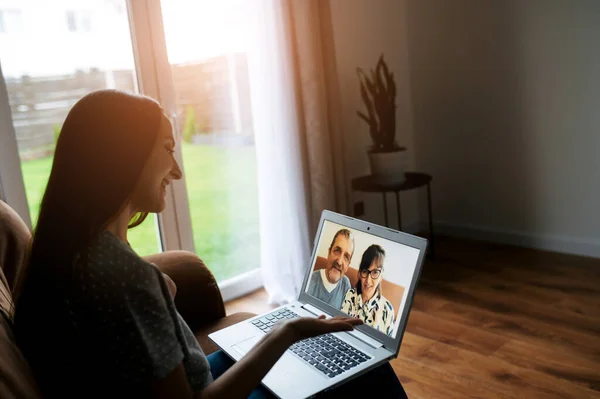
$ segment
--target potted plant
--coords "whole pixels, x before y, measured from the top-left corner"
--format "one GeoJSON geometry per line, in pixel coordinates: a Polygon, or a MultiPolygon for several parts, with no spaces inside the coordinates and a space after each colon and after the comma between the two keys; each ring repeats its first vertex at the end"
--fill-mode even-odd
{"type": "Polygon", "coordinates": [[[375,70],[370,69],[370,77],[361,67],[357,68],[357,73],[360,83],[360,89],[361,97],[368,113],[357,111],[358,116],[364,120],[369,127],[369,132],[373,143],[368,152],[371,169],[371,173],[375,179],[383,183],[395,183],[404,181],[404,157],[406,148],[399,146],[395,140],[396,126],[396,86],[393,73],[389,71],[382,54],[379,58],[375,70]]]}

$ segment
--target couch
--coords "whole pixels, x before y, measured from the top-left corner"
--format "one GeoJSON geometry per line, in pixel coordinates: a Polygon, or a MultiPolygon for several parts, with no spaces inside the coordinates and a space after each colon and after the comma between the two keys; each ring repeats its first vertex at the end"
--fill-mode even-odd
{"type": "MultiPolygon", "coordinates": [[[[30,368],[15,342],[12,326],[14,311],[13,303],[17,300],[25,273],[24,261],[31,234],[24,222],[13,209],[0,200],[0,398],[41,398],[30,368]]],[[[155,264],[175,282],[178,288],[175,303],[179,312],[194,332],[202,348],[207,355],[218,349],[208,338],[208,334],[254,316],[256,314],[243,312],[227,316],[223,300],[214,276],[209,269],[197,255],[186,251],[169,251],[144,258],[155,264]]],[[[39,339],[44,339],[42,330],[39,339]]]]}

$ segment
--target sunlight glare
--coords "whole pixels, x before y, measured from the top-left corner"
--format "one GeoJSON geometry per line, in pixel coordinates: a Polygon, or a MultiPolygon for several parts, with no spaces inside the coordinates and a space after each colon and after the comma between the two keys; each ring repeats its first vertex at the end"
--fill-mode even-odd
{"type": "Polygon", "coordinates": [[[169,61],[171,64],[192,62],[235,52],[247,52],[249,32],[253,20],[248,15],[252,11],[253,1],[245,0],[162,0],[162,8],[169,61]]]}

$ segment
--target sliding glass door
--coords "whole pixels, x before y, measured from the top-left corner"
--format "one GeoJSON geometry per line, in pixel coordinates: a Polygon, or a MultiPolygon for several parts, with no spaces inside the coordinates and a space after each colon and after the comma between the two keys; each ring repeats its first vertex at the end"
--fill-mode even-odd
{"type": "Polygon", "coordinates": [[[168,59],[175,98],[175,112],[181,134],[182,159],[189,204],[194,248],[213,269],[217,280],[223,281],[258,268],[259,248],[256,161],[248,68],[248,40],[251,23],[252,2],[245,0],[162,0],[161,4],[168,59]]]}
{"type": "MultiPolygon", "coordinates": [[[[55,0],[51,3],[37,0],[22,0],[0,10],[0,59],[11,119],[17,148],[20,170],[13,170],[12,174],[16,175],[21,171],[31,226],[35,227],[40,204],[50,173],[55,145],[63,122],[69,110],[78,99],[91,91],[108,88],[137,92],[134,62],[125,0],[82,0],[78,2],[55,0]]],[[[132,230],[128,240],[141,255],[155,253],[160,250],[155,218],[149,218],[139,228],[132,230]]],[[[9,173],[9,166],[2,165],[5,174],[9,173]]],[[[16,176],[6,181],[21,181],[16,176]]]]}
{"type": "Polygon", "coordinates": [[[90,91],[105,88],[114,88],[142,93],[157,99],[173,119],[178,141],[176,155],[184,171],[184,179],[173,184],[169,190],[166,209],[158,219],[152,218],[131,231],[130,242],[140,255],[175,249],[194,250],[212,270],[220,284],[225,298],[236,296],[260,286],[256,157],[248,69],[248,38],[252,25],[252,2],[240,0],[205,1],[201,0],[82,0],[77,2],[68,0],[22,0],[4,8],[0,1],[0,62],[6,89],[4,102],[0,97],[0,108],[12,116],[12,144],[2,150],[17,153],[20,170],[15,170],[7,157],[0,160],[0,191],[15,209],[27,210],[34,227],[40,202],[50,171],[54,146],[67,112],[77,100],[90,91]],[[5,184],[22,180],[24,184],[5,184]]]}

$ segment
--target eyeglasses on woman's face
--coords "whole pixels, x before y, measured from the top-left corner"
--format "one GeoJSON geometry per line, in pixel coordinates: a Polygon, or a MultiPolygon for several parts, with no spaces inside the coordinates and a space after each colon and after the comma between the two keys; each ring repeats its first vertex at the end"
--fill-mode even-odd
{"type": "Polygon", "coordinates": [[[379,278],[381,274],[382,270],[383,269],[378,269],[368,270],[364,269],[360,271],[360,276],[363,278],[367,278],[367,277],[370,273],[371,278],[374,279],[374,280],[379,278]]]}

